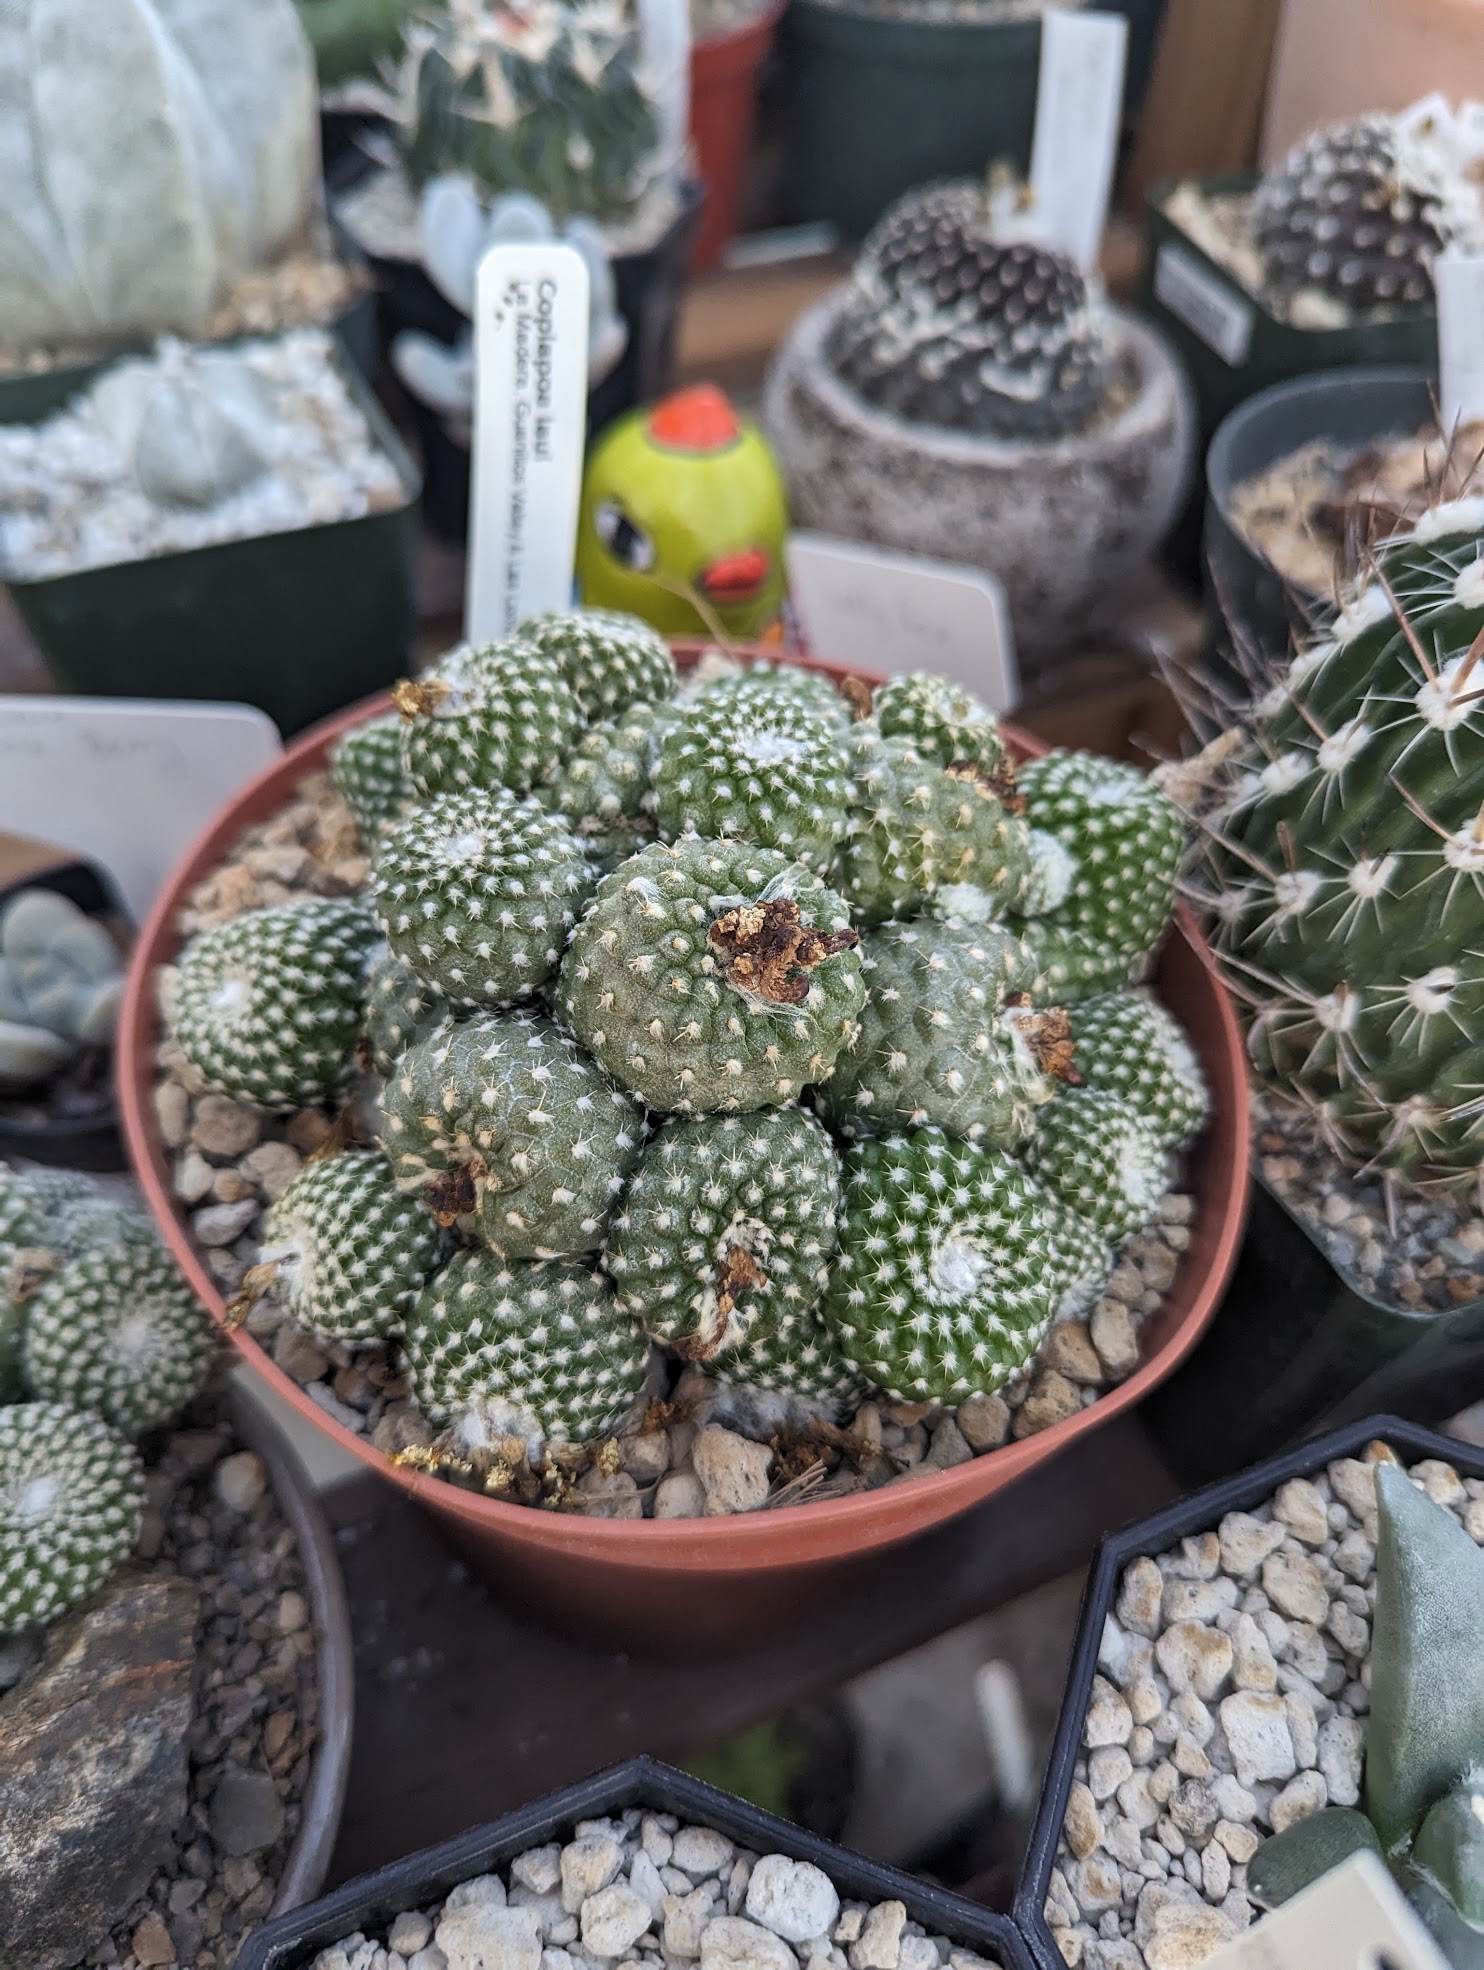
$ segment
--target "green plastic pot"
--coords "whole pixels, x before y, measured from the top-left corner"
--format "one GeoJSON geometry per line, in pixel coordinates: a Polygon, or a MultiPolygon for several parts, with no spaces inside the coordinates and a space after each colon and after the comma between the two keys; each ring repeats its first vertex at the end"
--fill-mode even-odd
{"type": "Polygon", "coordinates": [[[405,493],[401,505],[382,513],[33,580],[9,579],[8,592],[61,687],[89,695],[245,702],[263,709],[286,736],[395,681],[407,668],[415,622],[412,571],[419,480],[410,459],[358,368],[344,359],[340,373],[380,447],[394,462],[405,493]]]}
{"type": "Polygon", "coordinates": [[[829,222],[849,241],[862,238],[889,203],[915,186],[943,177],[981,176],[997,158],[1012,158],[1023,171],[1029,164],[1040,53],[1040,19],[994,22],[931,22],[891,16],[819,0],[792,0],[783,23],[788,155],[785,177],[794,220],[829,222]]]}
{"type": "Polygon", "coordinates": [[[1340,450],[1360,450],[1374,442],[1415,432],[1434,419],[1433,382],[1422,369],[1398,368],[1345,369],[1308,375],[1271,387],[1241,404],[1221,424],[1207,454],[1204,554],[1208,579],[1217,605],[1239,646],[1266,662],[1284,658],[1295,635],[1303,633],[1323,611],[1329,598],[1291,587],[1264,555],[1247,541],[1231,520],[1232,495],[1239,486],[1316,441],[1328,441],[1340,450]]]}

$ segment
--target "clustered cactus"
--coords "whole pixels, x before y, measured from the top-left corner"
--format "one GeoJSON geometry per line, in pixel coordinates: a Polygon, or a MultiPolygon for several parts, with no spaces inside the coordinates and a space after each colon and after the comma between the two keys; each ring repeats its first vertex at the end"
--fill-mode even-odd
{"type": "Polygon", "coordinates": [[[0,1634],[53,1620],[95,1590],[136,1544],[144,1503],[144,1469],[131,1440],[170,1422],[203,1386],[214,1352],[213,1328],[142,1213],[103,1198],[87,1179],[62,1172],[18,1173],[0,1164],[0,1634]]]}
{"type": "Polygon", "coordinates": [[[1478,1184],[1484,1171],[1484,618],[1484,500],[1466,499],[1431,508],[1409,530],[1379,546],[1338,614],[1274,672],[1254,676],[1252,696],[1195,760],[1167,773],[1168,785],[1203,820],[1205,897],[1216,947],[1249,1014],[1249,1049],[1264,1082],[1311,1117],[1315,1133],[1346,1161],[1411,1183],[1478,1184]]]}
{"type": "Polygon", "coordinates": [[[1129,767],[1056,753],[1020,776],[992,715],[948,680],[913,674],[847,701],[818,673],[764,665],[678,686],[670,656],[642,626],[604,616],[540,619],[500,645],[461,650],[400,691],[401,764],[380,721],[364,752],[342,740],[334,771],[354,799],[372,861],[367,901],[387,946],[362,938],[358,903],[277,905],[200,934],[181,957],[174,1039],[209,1085],[278,1107],[376,1078],[377,1147],[332,1150],[306,1166],[273,1208],[250,1292],[271,1291],[320,1338],[393,1340],[448,1459],[497,1450],[502,1436],[575,1445],[609,1433],[664,1382],[662,1349],[735,1387],[767,1392],[785,1415],[839,1418],[873,1384],[900,1398],[955,1403],[1022,1373],[1057,1315],[1085,1305],[1127,1233],[1146,1227],[1206,1109],[1202,1074],[1178,1026],[1141,985],[1169,921],[1183,833],[1173,805],[1129,767]],[[238,978],[272,974],[273,1002],[241,1024],[238,978]],[[355,977],[362,993],[359,1040],[344,1013],[355,977]]]}
{"type": "Polygon", "coordinates": [[[1381,1854],[1455,1970],[1480,1970],[1484,1963],[1484,1658],[1478,1644],[1484,1617],[1484,1554],[1454,1517],[1413,1482],[1403,1467],[1390,1458],[1375,1465],[1377,1513],[1376,1596],[1372,1630],[1363,1808],[1326,1807],[1266,1840],[1249,1863],[1248,1891],[1259,1906],[1277,1907],[1357,1851],[1381,1854]]]}
{"type": "Polygon", "coordinates": [[[1056,438],[1085,428],[1105,410],[1119,369],[1104,313],[1072,258],[1027,236],[995,194],[982,184],[953,182],[910,193],[885,214],[863,246],[831,336],[830,357],[842,380],[867,401],[908,421],[1008,440],[1056,438]]]}

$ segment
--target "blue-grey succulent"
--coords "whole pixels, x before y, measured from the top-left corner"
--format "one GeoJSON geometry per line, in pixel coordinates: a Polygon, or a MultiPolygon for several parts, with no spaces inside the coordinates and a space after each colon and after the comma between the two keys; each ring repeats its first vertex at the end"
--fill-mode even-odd
{"type": "Polygon", "coordinates": [[[0,1089],[25,1090],[41,1086],[88,1049],[110,1046],[123,988],[123,960],[108,930],[61,894],[33,887],[16,894],[0,911],[0,1089]]]}

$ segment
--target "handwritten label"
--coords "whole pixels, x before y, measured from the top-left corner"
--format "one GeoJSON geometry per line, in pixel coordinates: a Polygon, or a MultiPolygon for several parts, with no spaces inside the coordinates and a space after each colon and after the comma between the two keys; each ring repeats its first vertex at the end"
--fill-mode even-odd
{"type": "Polygon", "coordinates": [[[992,711],[1003,712],[1016,700],[1017,682],[1010,617],[1001,585],[987,572],[910,555],[891,554],[813,533],[796,532],[786,544],[791,593],[813,655],[889,672],[915,667],[942,673],[971,688],[992,711]]]}
{"type": "Polygon", "coordinates": [[[1377,1854],[1357,1853],[1206,1960],[1205,1970],[1383,1970],[1449,1970],[1445,1957],[1399,1891],[1377,1854]]]}
{"type": "Polygon", "coordinates": [[[574,552],[585,434],[588,351],[589,275],[581,256],[569,245],[521,243],[493,246],[480,262],[476,278],[475,319],[476,380],[465,634],[475,642],[500,638],[532,613],[571,606],[574,552]]]}
{"type": "Polygon", "coordinates": [[[224,802],[282,752],[281,739],[267,714],[249,706],[132,700],[0,696],[0,830],[65,849],[107,870],[134,920],[141,920],[175,863],[224,802]]]}
{"type": "Polygon", "coordinates": [[[1163,306],[1231,367],[1244,365],[1250,350],[1254,326],[1254,308],[1208,270],[1192,255],[1175,242],[1165,241],[1159,248],[1155,264],[1154,293],[1163,306]]]}
{"type": "Polygon", "coordinates": [[[1070,253],[1084,269],[1096,265],[1109,203],[1120,125],[1128,23],[1121,14],[1050,8],[1043,15],[1038,90],[1030,175],[1036,235],[1070,253]]]}
{"type": "Polygon", "coordinates": [[[1447,252],[1435,261],[1434,274],[1437,297],[1441,380],[1440,400],[1444,432],[1457,424],[1484,417],[1484,255],[1447,252]]]}

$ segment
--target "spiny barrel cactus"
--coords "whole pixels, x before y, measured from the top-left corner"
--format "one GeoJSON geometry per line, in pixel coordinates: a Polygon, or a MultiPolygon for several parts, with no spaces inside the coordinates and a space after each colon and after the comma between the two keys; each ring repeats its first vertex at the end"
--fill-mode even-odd
{"type": "Polygon", "coordinates": [[[1308,136],[1260,183],[1253,202],[1253,229],[1269,293],[1286,301],[1307,290],[1356,311],[1426,306],[1433,298],[1433,263],[1451,243],[1475,247],[1484,242],[1484,199],[1477,173],[1484,150],[1484,138],[1469,139],[1465,123],[1431,103],[1397,114],[1375,112],[1330,125],[1308,136]]]}
{"type": "Polygon", "coordinates": [[[607,225],[632,213],[660,169],[661,123],[646,82],[635,14],[587,0],[520,0],[520,4],[488,4],[488,0],[451,0],[445,9],[408,29],[399,86],[400,126],[408,170],[417,185],[442,172],[463,171],[489,196],[517,189],[535,194],[559,222],[581,214],[607,225]]]}
{"type": "Polygon", "coordinates": [[[593,1251],[601,1242],[607,1220],[645,1138],[642,1112],[571,1039],[540,1014],[517,1012],[485,1015],[441,1029],[403,1054],[384,1090],[382,1139],[400,1189],[418,1196],[443,1224],[461,1223],[509,1260],[593,1251]]]}
{"type": "Polygon", "coordinates": [[[309,1160],[268,1212],[258,1264],[273,1276],[259,1279],[297,1323],[322,1340],[355,1345],[386,1340],[400,1332],[408,1312],[437,1266],[442,1245],[436,1220],[422,1201],[401,1194],[386,1158],[376,1151],[353,1150],[309,1160]]]}
{"type": "Polygon", "coordinates": [[[145,1487],[143,1467],[131,1445],[99,1417],[53,1402],[27,1402],[0,1410],[0,1635],[53,1621],[98,1588],[136,1545],[143,1518],[145,1487]]]}
{"type": "Polygon", "coordinates": [[[461,1252],[429,1285],[409,1319],[406,1345],[415,1391],[428,1418],[449,1430],[460,1448],[485,1449],[512,1435],[530,1442],[584,1443],[611,1431],[644,1396],[651,1348],[639,1327],[617,1311],[609,1285],[593,1272],[573,1262],[509,1263],[488,1251],[461,1252]]]}
{"type": "Polygon", "coordinates": [[[1199,759],[1169,773],[1169,784],[1205,821],[1206,887],[1215,943],[1249,1015],[1249,1048],[1264,1080],[1308,1109],[1324,1138],[1354,1160],[1413,1179],[1473,1180],[1484,1159],[1484,501],[1468,500],[1432,509],[1410,532],[1378,549],[1374,567],[1329,628],[1313,635],[1199,759]]]}
{"type": "Polygon", "coordinates": [[[1055,437],[1085,428],[1107,401],[1117,368],[1105,327],[1081,273],[1068,255],[1009,233],[986,186],[955,182],[908,194],[883,217],[861,250],[832,339],[831,356],[840,374],[863,398],[910,421],[1004,439],[1055,437]]]}
{"type": "Polygon", "coordinates": [[[765,1345],[812,1314],[824,1289],[835,1244],[840,1188],[838,1157],[823,1127],[796,1107],[735,1116],[707,1116],[666,1122],[646,1148],[614,1220],[602,1261],[616,1287],[618,1307],[687,1359],[719,1363],[745,1349],[749,1359],[760,1357],[765,1345]]]}
{"type": "Polygon", "coordinates": [[[556,768],[579,730],[581,719],[576,697],[551,656],[518,637],[492,644],[462,645],[442,657],[417,680],[403,680],[393,693],[404,722],[404,764],[415,794],[425,799],[439,793],[504,788],[524,794],[556,768]]]}
{"type": "Polygon", "coordinates": [[[1261,1906],[1278,1907],[1357,1850],[1382,1854],[1455,1970],[1480,1970],[1484,1963],[1484,1656],[1477,1645],[1484,1619],[1484,1554],[1451,1513],[1435,1501],[1389,1456],[1375,1465],[1377,1511],[1376,1594],[1369,1665],[1370,1699],[1362,1810],[1327,1807],[1266,1840],[1249,1863],[1248,1891],[1261,1906]]]}
{"type": "Polygon", "coordinates": [[[555,970],[568,934],[594,886],[594,870],[567,824],[534,802],[497,787],[488,792],[467,791],[442,795],[422,803],[384,835],[372,871],[373,904],[390,947],[424,984],[458,1006],[505,1006],[531,996],[555,970]]]}
{"type": "Polygon", "coordinates": [[[558,670],[574,694],[584,721],[615,719],[637,704],[655,703],[672,697],[678,685],[678,673],[668,644],[658,631],[637,617],[610,610],[593,609],[575,612],[553,612],[528,619],[519,626],[519,635],[556,662],[558,670]]]}
{"type": "Polygon", "coordinates": [[[281,1109],[329,1099],[338,1093],[351,1069],[362,1020],[366,967],[377,936],[375,920],[358,902],[307,900],[257,909],[198,933],[182,952],[171,1029],[185,1056],[210,1087],[240,1101],[281,1109]]]}
{"type": "Polygon", "coordinates": [[[688,835],[672,845],[651,844],[606,877],[573,935],[555,989],[556,1004],[578,1038],[617,1079],[655,1109],[682,1113],[738,1112],[787,1102],[829,1074],[841,1049],[853,1036],[864,997],[855,931],[843,900],[803,866],[770,849],[688,835]]]}

